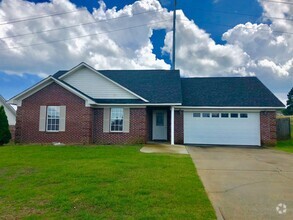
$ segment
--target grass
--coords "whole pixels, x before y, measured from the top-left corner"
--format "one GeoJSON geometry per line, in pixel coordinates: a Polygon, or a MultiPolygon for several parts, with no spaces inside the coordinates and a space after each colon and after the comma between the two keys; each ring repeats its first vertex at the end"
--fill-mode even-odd
{"type": "Polygon", "coordinates": [[[191,159],[188,155],[152,154],[144,154],[139,152],[140,146],[100,146],[94,147],[64,146],[60,147],[48,146],[6,146],[0,148],[0,219],[104,219],[216,219],[213,209],[195,169],[191,159]]]}
{"type": "Polygon", "coordinates": [[[279,150],[287,152],[293,153],[293,117],[290,118],[291,128],[291,139],[289,140],[279,141],[277,142],[276,149],[279,150]]]}

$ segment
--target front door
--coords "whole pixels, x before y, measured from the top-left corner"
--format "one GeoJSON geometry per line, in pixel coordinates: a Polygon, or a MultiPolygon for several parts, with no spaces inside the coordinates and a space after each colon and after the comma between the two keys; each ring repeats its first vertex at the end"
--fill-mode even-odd
{"type": "Polygon", "coordinates": [[[152,138],[154,140],[167,140],[167,111],[165,110],[155,110],[153,111],[153,115],[152,138]]]}

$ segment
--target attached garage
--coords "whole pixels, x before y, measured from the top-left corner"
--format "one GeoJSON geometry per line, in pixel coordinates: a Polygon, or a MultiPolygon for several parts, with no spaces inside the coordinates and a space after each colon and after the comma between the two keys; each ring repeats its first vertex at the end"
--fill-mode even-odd
{"type": "Polygon", "coordinates": [[[260,113],[254,112],[231,112],[227,111],[223,112],[193,111],[184,111],[184,143],[187,144],[219,145],[246,145],[259,146],[261,145],[260,130],[260,113]]]}

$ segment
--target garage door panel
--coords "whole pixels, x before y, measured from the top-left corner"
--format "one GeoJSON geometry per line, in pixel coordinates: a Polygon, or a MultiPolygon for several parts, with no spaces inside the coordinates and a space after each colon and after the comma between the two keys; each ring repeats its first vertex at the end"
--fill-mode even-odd
{"type": "Polygon", "coordinates": [[[184,112],[184,143],[195,144],[212,144],[235,145],[260,145],[260,134],[259,117],[259,113],[248,113],[248,118],[213,118],[193,117],[193,112],[184,112]]]}

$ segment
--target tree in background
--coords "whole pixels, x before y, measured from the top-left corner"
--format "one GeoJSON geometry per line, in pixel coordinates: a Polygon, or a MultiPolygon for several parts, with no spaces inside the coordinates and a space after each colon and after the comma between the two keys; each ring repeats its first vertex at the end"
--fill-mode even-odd
{"type": "Polygon", "coordinates": [[[9,142],[11,138],[11,134],[9,130],[9,126],[7,117],[3,106],[0,106],[0,146],[9,142]]]}
{"type": "Polygon", "coordinates": [[[287,107],[284,111],[283,109],[283,114],[286,115],[293,115],[293,87],[288,94],[287,96],[288,98],[287,103],[287,107]]]}

